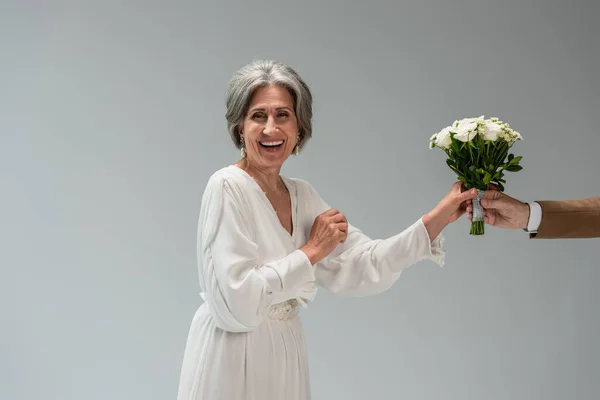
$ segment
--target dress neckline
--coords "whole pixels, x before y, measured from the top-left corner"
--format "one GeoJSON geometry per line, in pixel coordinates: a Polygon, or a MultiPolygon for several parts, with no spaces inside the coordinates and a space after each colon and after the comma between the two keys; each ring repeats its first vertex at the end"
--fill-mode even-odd
{"type": "Polygon", "coordinates": [[[296,192],[296,188],[292,181],[286,177],[280,175],[280,177],[287,189],[290,197],[292,233],[287,231],[280,221],[276,211],[266,194],[252,176],[246,171],[236,165],[232,164],[229,168],[239,171],[240,174],[246,177],[260,194],[269,207],[273,216],[283,232],[293,240],[294,240],[297,229],[296,228],[296,211],[297,205],[296,192]]]}

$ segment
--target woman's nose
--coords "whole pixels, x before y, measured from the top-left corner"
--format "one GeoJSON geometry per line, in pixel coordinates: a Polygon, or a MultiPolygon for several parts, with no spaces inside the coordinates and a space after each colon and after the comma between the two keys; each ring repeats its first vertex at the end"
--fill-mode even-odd
{"type": "Polygon", "coordinates": [[[268,117],[265,127],[263,132],[266,134],[271,134],[275,132],[277,128],[277,126],[275,121],[272,117],[268,117]]]}

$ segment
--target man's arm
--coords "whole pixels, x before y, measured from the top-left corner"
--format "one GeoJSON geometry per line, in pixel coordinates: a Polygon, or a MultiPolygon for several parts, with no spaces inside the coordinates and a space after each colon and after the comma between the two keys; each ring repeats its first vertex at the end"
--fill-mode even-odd
{"type": "Polygon", "coordinates": [[[530,237],[535,238],[591,238],[600,237],[600,197],[594,197],[585,199],[561,201],[537,201],[541,209],[541,221],[535,233],[530,231],[530,237]]]}
{"type": "MultiPolygon", "coordinates": [[[[512,229],[522,229],[529,232],[530,238],[585,238],[600,237],[600,197],[576,200],[558,201],[539,201],[527,203],[522,202],[494,189],[485,191],[485,196],[481,203],[485,212],[485,223],[497,227],[512,229]]],[[[472,219],[472,204],[467,207],[468,219],[472,219]]]]}

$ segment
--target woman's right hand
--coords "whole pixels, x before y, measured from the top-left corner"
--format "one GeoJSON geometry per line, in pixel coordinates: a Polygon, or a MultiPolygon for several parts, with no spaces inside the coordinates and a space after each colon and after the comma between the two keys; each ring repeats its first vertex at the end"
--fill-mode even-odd
{"type": "Polygon", "coordinates": [[[466,191],[462,191],[464,190],[462,182],[458,181],[453,184],[451,189],[448,193],[438,204],[432,211],[423,216],[422,221],[429,235],[431,241],[433,241],[449,223],[455,222],[460,216],[466,212],[466,202],[474,198],[477,194],[477,190],[473,189],[466,191]]]}
{"type": "Polygon", "coordinates": [[[331,253],[340,243],[344,242],[347,236],[348,227],[348,223],[344,215],[336,209],[329,209],[317,217],[314,222],[307,243],[300,250],[304,251],[313,265],[331,253]]]}

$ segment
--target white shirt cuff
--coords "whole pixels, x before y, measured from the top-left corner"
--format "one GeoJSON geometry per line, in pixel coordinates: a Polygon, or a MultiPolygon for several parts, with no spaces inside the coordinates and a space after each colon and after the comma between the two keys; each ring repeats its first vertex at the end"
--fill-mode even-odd
{"type": "Polygon", "coordinates": [[[542,210],[540,205],[536,202],[529,202],[530,212],[529,220],[527,228],[527,232],[532,233],[536,233],[538,229],[542,219],[542,210]]]}

